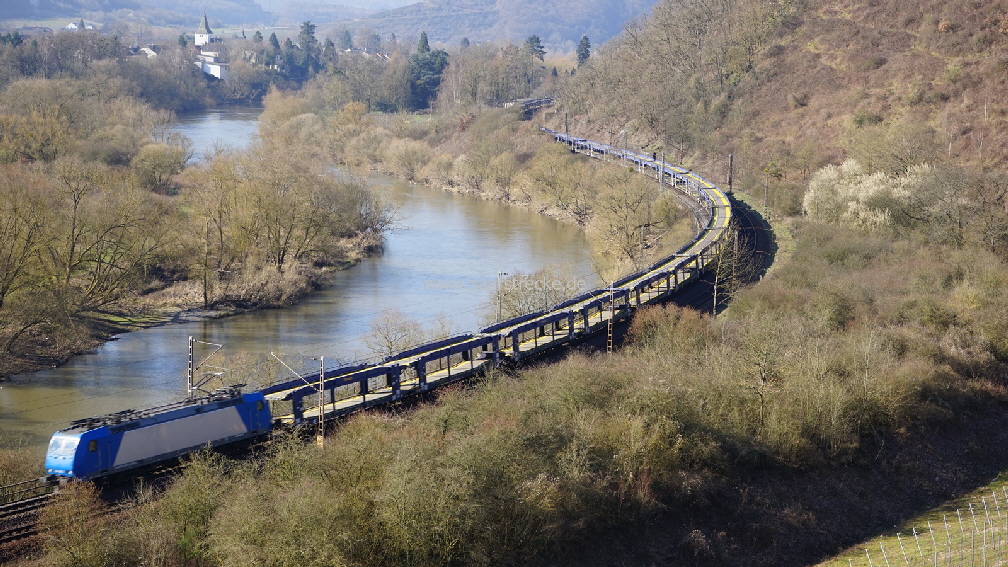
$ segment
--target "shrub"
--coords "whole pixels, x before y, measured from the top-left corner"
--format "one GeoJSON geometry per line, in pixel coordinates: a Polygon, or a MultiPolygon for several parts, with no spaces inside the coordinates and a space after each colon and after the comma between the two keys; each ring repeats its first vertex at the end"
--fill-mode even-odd
{"type": "Polygon", "coordinates": [[[384,160],[394,173],[410,181],[414,181],[420,171],[430,160],[433,153],[425,142],[407,139],[393,139],[384,150],[384,160]]]}
{"type": "Polygon", "coordinates": [[[853,116],[852,121],[853,125],[857,128],[879,124],[883,120],[881,116],[877,114],[865,111],[856,111],[853,116]]]}
{"type": "Polygon", "coordinates": [[[137,155],[132,159],[131,164],[141,183],[148,188],[164,190],[168,188],[171,177],[181,172],[189,156],[185,148],[167,144],[149,144],[142,147],[137,155]]]}
{"type": "Polygon", "coordinates": [[[809,97],[808,93],[804,93],[797,95],[792,93],[788,95],[788,99],[789,105],[791,109],[796,109],[804,107],[808,105],[809,97]]]}
{"type": "Polygon", "coordinates": [[[98,491],[91,482],[82,481],[66,484],[39,514],[39,531],[43,536],[43,548],[51,565],[66,565],[72,567],[104,566],[115,562],[115,552],[117,548],[113,540],[117,532],[112,529],[107,507],[101,500],[98,491]]]}
{"type": "Polygon", "coordinates": [[[424,182],[431,184],[442,184],[446,186],[451,187],[455,185],[454,166],[454,158],[449,154],[437,154],[431,158],[425,166],[420,170],[419,179],[424,182]]]}
{"type": "Polygon", "coordinates": [[[214,515],[226,500],[225,496],[228,486],[220,482],[226,473],[235,470],[222,455],[207,450],[196,453],[189,457],[185,465],[185,473],[177,479],[158,502],[156,510],[157,517],[173,537],[178,555],[186,562],[201,562],[212,556],[207,540],[214,515]]]}
{"type": "Polygon", "coordinates": [[[376,129],[369,129],[349,140],[346,144],[345,148],[344,159],[349,165],[368,165],[378,163],[383,155],[382,148],[386,144],[390,137],[389,133],[385,130],[374,128],[376,129]]]}

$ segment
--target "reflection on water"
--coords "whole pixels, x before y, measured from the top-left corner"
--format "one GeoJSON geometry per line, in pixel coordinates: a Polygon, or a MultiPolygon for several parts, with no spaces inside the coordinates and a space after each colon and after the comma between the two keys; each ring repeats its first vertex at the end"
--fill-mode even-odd
{"type": "Polygon", "coordinates": [[[252,106],[226,106],[213,108],[200,112],[179,114],[174,131],[190,138],[193,142],[191,163],[201,161],[209,153],[213,153],[214,147],[238,149],[245,148],[258,134],[258,117],[262,111],[262,107],[252,106]]]}
{"type": "MultiPolygon", "coordinates": [[[[248,313],[222,319],[170,325],[128,333],[56,369],[18,376],[0,386],[0,430],[25,434],[41,454],[50,434],[76,418],[175,401],[184,395],[188,336],[225,346],[225,352],[256,354],[273,352],[353,360],[367,353],[360,340],[370,321],[385,308],[396,308],[430,326],[440,313],[453,319],[453,331],[475,330],[482,322],[482,307],[491,299],[498,272],[530,272],[551,264],[571,264],[573,273],[595,286],[583,232],[539,215],[472,197],[452,194],[375,175],[370,182],[399,208],[399,228],[388,235],[384,253],[333,275],[332,287],[316,292],[294,307],[248,313]]],[[[225,130],[246,131],[255,124],[253,115],[225,120],[222,128],[212,119],[190,122],[204,125],[207,135],[225,130]],[[231,121],[243,121],[241,128],[231,126],[231,121]]],[[[194,126],[187,135],[199,135],[194,126]]]]}

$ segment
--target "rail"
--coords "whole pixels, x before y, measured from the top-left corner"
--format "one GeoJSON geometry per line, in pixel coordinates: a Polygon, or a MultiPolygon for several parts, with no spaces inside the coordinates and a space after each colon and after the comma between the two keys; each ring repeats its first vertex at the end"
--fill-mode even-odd
{"type": "MultiPolygon", "coordinates": [[[[552,349],[607,328],[611,322],[626,319],[636,308],[661,301],[695,279],[715,261],[732,219],[732,209],[728,196],[713,184],[688,170],[645,155],[543,128],[543,132],[577,152],[593,158],[629,164],[642,174],[654,177],[662,187],[693,203],[700,228],[695,238],[676,252],[657,261],[648,268],[621,278],[608,287],[590,291],[547,310],[496,323],[472,334],[466,334],[413,348],[385,359],[380,363],[326,371],[321,380],[318,372],[263,389],[277,422],[293,424],[309,423],[390,402],[474,375],[505,359],[518,360],[552,349]]],[[[514,101],[518,104],[549,105],[552,99],[514,101]]]]}
{"type": "Polygon", "coordinates": [[[0,486],[0,507],[12,503],[36,497],[50,494],[55,490],[56,484],[45,477],[21,482],[5,486],[0,486]]]}

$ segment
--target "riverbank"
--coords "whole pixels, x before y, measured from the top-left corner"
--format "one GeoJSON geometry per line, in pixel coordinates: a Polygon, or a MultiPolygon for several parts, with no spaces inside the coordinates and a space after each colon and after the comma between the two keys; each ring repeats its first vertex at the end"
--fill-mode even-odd
{"type": "MultiPolygon", "coordinates": [[[[664,190],[657,182],[620,163],[604,162],[573,153],[540,130],[537,122],[524,120],[515,109],[487,109],[477,116],[367,114],[360,118],[357,128],[347,134],[353,137],[334,153],[343,164],[389,175],[411,182],[419,183],[453,194],[471,196],[544,216],[584,230],[590,245],[596,273],[605,281],[636,271],[671,253],[694,237],[698,229],[692,211],[685,207],[675,192],[664,190]]],[[[274,114],[268,121],[265,136],[283,137],[289,126],[274,114]]],[[[268,116],[275,110],[267,104],[268,116]]]]}
{"type": "Polygon", "coordinates": [[[283,274],[275,274],[275,281],[263,280],[259,282],[266,292],[239,299],[225,295],[204,306],[200,282],[181,280],[146,289],[106,310],[77,318],[80,326],[76,340],[60,345],[53,345],[49,336],[43,333],[27,333],[19,340],[17,353],[0,354],[0,383],[13,375],[57,368],[76,356],[90,352],[121,334],[164,325],[189,323],[227,317],[256,310],[288,307],[331,284],[333,273],[358,265],[362,259],[381,251],[383,242],[361,239],[347,248],[348,252],[346,259],[329,266],[318,267],[307,264],[293,266],[294,278],[284,278],[283,274]]]}

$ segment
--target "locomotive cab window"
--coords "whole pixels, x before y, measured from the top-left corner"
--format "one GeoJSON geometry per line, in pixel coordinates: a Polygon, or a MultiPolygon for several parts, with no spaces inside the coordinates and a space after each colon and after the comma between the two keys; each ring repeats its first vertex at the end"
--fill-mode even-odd
{"type": "Polygon", "coordinates": [[[89,443],[88,448],[89,452],[93,452],[97,450],[97,441],[92,439],[89,443]]]}
{"type": "Polygon", "coordinates": [[[48,452],[62,455],[73,454],[78,444],[78,438],[72,437],[62,437],[54,436],[51,441],[49,447],[48,452]]]}

